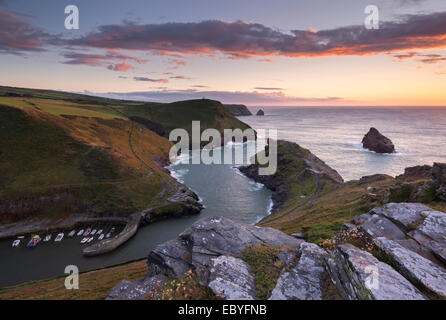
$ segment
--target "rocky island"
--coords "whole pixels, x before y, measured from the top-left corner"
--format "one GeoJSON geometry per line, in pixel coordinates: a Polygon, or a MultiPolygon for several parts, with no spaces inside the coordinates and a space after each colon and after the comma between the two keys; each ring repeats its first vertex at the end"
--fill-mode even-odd
{"type": "Polygon", "coordinates": [[[387,153],[395,153],[395,147],[391,140],[380,133],[377,129],[372,127],[362,140],[363,148],[382,154],[387,153]]]}
{"type": "Polygon", "coordinates": [[[264,116],[265,114],[263,110],[259,110],[256,114],[258,116],[264,116]]]}

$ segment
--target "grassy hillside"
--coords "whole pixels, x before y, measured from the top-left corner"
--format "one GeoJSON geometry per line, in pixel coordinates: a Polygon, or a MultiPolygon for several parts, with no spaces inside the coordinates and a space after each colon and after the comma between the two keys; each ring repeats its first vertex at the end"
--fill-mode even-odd
{"type": "Polygon", "coordinates": [[[221,132],[225,129],[234,129],[239,128],[244,130],[250,127],[239,120],[218,101],[203,99],[196,100],[182,101],[166,104],[148,104],[137,106],[133,106],[117,107],[116,109],[128,117],[138,117],[148,119],[161,125],[164,129],[166,138],[170,131],[177,128],[184,128],[191,134],[192,121],[199,120],[201,129],[214,128],[221,132]]]}
{"type": "Polygon", "coordinates": [[[162,104],[115,100],[54,91],[0,87],[0,155],[2,159],[0,163],[0,223],[7,223],[38,216],[54,218],[76,213],[85,213],[99,215],[125,215],[163,204],[179,185],[163,169],[168,160],[168,153],[173,143],[151,130],[145,121],[165,128],[190,128],[192,120],[201,120],[205,127],[215,127],[220,129],[246,126],[225,110],[219,102],[206,100],[180,102],[171,104],[162,104]],[[144,121],[130,121],[131,116],[137,116],[144,121]]]}
{"type": "MultiPolygon", "coordinates": [[[[278,148],[278,171],[274,176],[254,177],[272,190],[275,203],[273,214],[262,220],[259,225],[279,229],[289,234],[298,232],[302,232],[307,240],[320,244],[336,235],[341,228],[343,223],[350,222],[353,218],[365,213],[385,202],[422,202],[433,208],[444,211],[446,207],[446,203],[435,198],[430,195],[430,189],[426,189],[424,184],[432,179],[428,176],[413,174],[405,174],[396,178],[379,174],[343,183],[332,169],[316,160],[309,150],[302,148],[296,144],[284,141],[279,141],[278,148]]],[[[244,173],[257,172],[256,167],[250,169],[244,173]]]]}
{"type": "Polygon", "coordinates": [[[148,272],[146,260],[142,260],[121,265],[88,272],[80,273],[79,280],[79,290],[66,290],[64,282],[66,277],[45,280],[33,281],[19,285],[0,289],[0,300],[92,300],[105,299],[108,295],[113,287],[124,280],[138,280],[144,277],[148,272]]]}

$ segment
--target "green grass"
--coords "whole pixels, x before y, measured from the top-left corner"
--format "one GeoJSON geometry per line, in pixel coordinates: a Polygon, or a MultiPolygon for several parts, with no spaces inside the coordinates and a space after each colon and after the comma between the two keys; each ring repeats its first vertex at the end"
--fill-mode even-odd
{"type": "Polygon", "coordinates": [[[53,279],[34,281],[11,287],[0,288],[0,300],[98,300],[105,299],[109,294],[111,289],[123,280],[137,280],[143,278],[148,272],[146,260],[133,262],[118,266],[101,269],[99,270],[80,273],[79,282],[79,290],[67,290],[64,285],[65,277],[53,279]]]}
{"type": "Polygon", "coordinates": [[[249,247],[245,249],[240,257],[243,260],[251,267],[251,271],[255,278],[256,292],[256,297],[263,299],[267,299],[270,295],[275,286],[283,268],[286,267],[284,263],[278,259],[278,255],[280,248],[263,244],[249,247]]]}

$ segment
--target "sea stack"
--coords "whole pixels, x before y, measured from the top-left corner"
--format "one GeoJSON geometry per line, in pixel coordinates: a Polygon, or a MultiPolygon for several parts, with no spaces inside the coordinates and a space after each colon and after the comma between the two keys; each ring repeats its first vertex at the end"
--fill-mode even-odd
{"type": "Polygon", "coordinates": [[[264,111],[263,110],[259,110],[257,113],[257,116],[264,116],[264,111]]]}
{"type": "Polygon", "coordinates": [[[377,129],[372,127],[369,131],[364,137],[362,141],[363,145],[363,148],[365,148],[380,154],[393,153],[395,152],[395,147],[391,140],[380,133],[377,129]]]}

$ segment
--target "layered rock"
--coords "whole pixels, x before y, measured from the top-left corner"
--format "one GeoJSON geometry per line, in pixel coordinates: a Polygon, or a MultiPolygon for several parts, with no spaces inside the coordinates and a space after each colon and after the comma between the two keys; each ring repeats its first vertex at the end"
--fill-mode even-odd
{"type": "Polygon", "coordinates": [[[211,260],[209,275],[209,283],[208,285],[216,295],[228,300],[255,300],[255,284],[254,277],[250,272],[250,266],[242,260],[228,255],[225,255],[211,260]]]}
{"type": "Polygon", "coordinates": [[[377,129],[372,127],[369,131],[364,137],[362,141],[363,147],[364,148],[368,149],[377,153],[394,153],[395,149],[394,145],[391,140],[380,133],[377,129]]]}
{"type": "Polygon", "coordinates": [[[199,278],[200,284],[209,288],[218,296],[225,299],[240,299],[247,300],[256,299],[256,283],[252,268],[243,257],[245,249],[259,245],[277,248],[276,258],[282,263],[280,275],[268,299],[273,300],[320,300],[327,296],[325,292],[329,282],[343,299],[364,300],[421,300],[429,298],[446,298],[446,270],[441,258],[444,253],[446,229],[446,214],[416,203],[391,203],[356,218],[349,224],[344,224],[343,231],[361,233],[373,246],[362,249],[346,242],[336,245],[331,252],[316,245],[287,235],[277,230],[240,224],[221,217],[206,218],[197,222],[175,239],[157,246],[148,256],[149,273],[144,279],[131,282],[125,281],[114,288],[110,294],[109,299],[140,299],[151,295],[156,298],[160,288],[170,279],[180,279],[193,270],[199,278]]]}
{"type": "Polygon", "coordinates": [[[425,300],[424,296],[417,288],[390,266],[378,260],[372,255],[355,247],[349,243],[344,245],[339,245],[334,252],[333,260],[327,262],[331,268],[331,274],[339,290],[344,297],[353,300],[425,300]]]}
{"type": "Polygon", "coordinates": [[[303,243],[300,247],[301,255],[298,264],[289,271],[284,271],[279,278],[275,287],[271,295],[270,300],[322,300],[323,296],[323,288],[326,278],[326,273],[325,269],[324,256],[329,254],[324,250],[315,244],[307,243],[303,243]]]}

